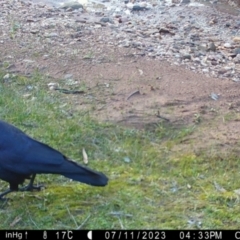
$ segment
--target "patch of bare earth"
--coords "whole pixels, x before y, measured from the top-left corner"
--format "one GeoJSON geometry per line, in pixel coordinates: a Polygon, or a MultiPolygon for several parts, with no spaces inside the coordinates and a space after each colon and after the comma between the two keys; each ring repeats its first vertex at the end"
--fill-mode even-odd
{"type": "MultiPolygon", "coordinates": [[[[240,127],[239,117],[238,113],[240,109],[239,90],[239,84],[230,80],[225,80],[214,78],[209,78],[203,75],[194,73],[181,67],[171,65],[171,63],[147,59],[146,57],[137,57],[129,56],[129,52],[123,51],[115,56],[116,62],[101,62],[93,64],[89,62],[87,66],[82,62],[79,63],[79,70],[72,71],[76,79],[82,79],[89,88],[84,98],[77,95],[68,97],[73,103],[76,110],[85,110],[87,106],[89,111],[94,117],[100,120],[117,122],[119,124],[141,128],[164,121],[169,120],[170,124],[177,125],[198,125],[201,130],[196,132],[188,138],[194,141],[194,145],[196,149],[211,146],[218,146],[219,148],[234,147],[238,143],[240,127]],[[213,93],[217,94],[219,98],[215,100],[210,96],[213,93]]],[[[187,141],[182,144],[190,147],[187,141]]]]}
{"type": "MultiPolygon", "coordinates": [[[[76,82],[76,86],[84,86],[83,93],[77,94],[66,94],[59,92],[60,97],[64,100],[71,103],[73,111],[85,111],[97,119],[103,121],[111,121],[120,124],[142,128],[150,124],[158,123],[167,119],[173,124],[189,125],[196,124],[201,127],[201,131],[196,132],[188,138],[195,141],[195,148],[204,147],[210,145],[222,147],[228,147],[238,144],[239,139],[240,125],[238,113],[240,109],[239,90],[239,83],[228,80],[207,77],[203,75],[192,72],[181,67],[172,65],[168,62],[159,61],[135,54],[129,49],[110,48],[99,46],[102,50],[100,54],[87,58],[81,57],[83,56],[80,52],[78,57],[72,59],[62,59],[57,57],[45,60],[38,59],[38,69],[44,68],[43,72],[51,76],[53,82],[58,82],[63,89],[66,89],[65,80],[61,80],[69,73],[76,82]],[[215,93],[219,98],[215,100],[211,98],[211,93],[215,93]]],[[[14,71],[26,73],[26,69],[16,62],[14,71]]],[[[188,141],[183,143],[184,148],[188,145],[188,141]]],[[[178,146],[177,150],[182,150],[178,146]]]]}

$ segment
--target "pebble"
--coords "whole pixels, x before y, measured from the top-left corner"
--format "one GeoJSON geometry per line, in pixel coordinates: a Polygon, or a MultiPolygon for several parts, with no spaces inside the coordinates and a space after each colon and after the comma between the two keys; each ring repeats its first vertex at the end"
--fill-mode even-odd
{"type": "Polygon", "coordinates": [[[240,54],[240,48],[236,48],[234,51],[234,52],[236,55],[240,54]]]}
{"type": "MultiPolygon", "coordinates": [[[[237,36],[233,38],[234,43],[235,42],[239,42],[240,44],[240,36],[237,36]]],[[[240,26],[239,25],[239,27],[240,27],[240,26]]]]}
{"type": "MultiPolygon", "coordinates": [[[[48,4],[37,4],[15,0],[12,4],[7,0],[0,0],[0,26],[1,30],[0,41],[1,45],[17,39],[22,49],[29,49],[29,46],[37,52],[42,52],[44,60],[51,57],[51,53],[44,54],[42,50],[46,44],[53,51],[59,47],[58,55],[63,56],[74,53],[75,49],[70,47],[78,42],[85,41],[92,45],[93,51],[98,51],[98,44],[128,48],[134,48],[136,55],[159,60],[166,60],[175,65],[182,65],[186,68],[216,77],[239,79],[240,73],[240,37],[237,31],[240,25],[239,18],[226,13],[216,14],[215,9],[201,3],[188,0],[170,1],[158,1],[153,4],[149,1],[102,1],[100,5],[89,2],[86,7],[75,1],[67,3],[60,7],[49,6],[48,4]],[[15,18],[16,26],[10,20],[15,18]]],[[[1,62],[7,61],[11,63],[12,59],[7,54],[1,62]]],[[[37,65],[37,61],[27,64],[37,65]]]]}
{"type": "Polygon", "coordinates": [[[83,7],[83,5],[76,1],[72,2],[68,2],[63,4],[62,8],[67,10],[71,10],[82,9],[83,7]]]}
{"type": "Polygon", "coordinates": [[[132,11],[141,11],[146,10],[146,7],[143,7],[138,5],[134,5],[132,8],[132,11]]]}
{"type": "Polygon", "coordinates": [[[229,43],[224,43],[224,47],[227,48],[231,48],[233,46],[229,43]]]}

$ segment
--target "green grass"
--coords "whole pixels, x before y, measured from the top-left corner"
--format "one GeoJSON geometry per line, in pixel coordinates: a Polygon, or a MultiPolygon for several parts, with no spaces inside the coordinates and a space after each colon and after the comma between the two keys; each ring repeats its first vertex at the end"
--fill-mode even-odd
{"type": "MultiPolygon", "coordinates": [[[[10,75],[8,79],[3,79],[3,71],[0,75],[0,115],[2,119],[15,125],[31,136],[52,146],[82,164],[82,147],[86,150],[89,160],[89,167],[103,172],[110,178],[109,185],[103,188],[93,187],[70,180],[59,175],[38,175],[35,182],[43,184],[47,187],[39,192],[18,192],[9,194],[10,201],[0,203],[0,229],[75,229],[79,227],[83,229],[151,229],[222,228],[229,229],[238,228],[240,223],[240,211],[239,196],[233,191],[240,188],[238,180],[240,159],[230,153],[220,157],[213,154],[201,152],[196,156],[190,146],[197,143],[190,143],[189,151],[179,152],[172,151],[173,146],[180,144],[196,130],[196,126],[176,126],[160,123],[151,130],[139,130],[122,127],[107,123],[100,123],[90,117],[88,113],[76,112],[63,93],[48,90],[47,84],[51,80],[35,72],[31,78],[10,75]],[[216,183],[226,190],[218,191],[215,186],[216,183]]],[[[1,181],[0,191],[4,191],[8,187],[7,183],[1,181]]]]}

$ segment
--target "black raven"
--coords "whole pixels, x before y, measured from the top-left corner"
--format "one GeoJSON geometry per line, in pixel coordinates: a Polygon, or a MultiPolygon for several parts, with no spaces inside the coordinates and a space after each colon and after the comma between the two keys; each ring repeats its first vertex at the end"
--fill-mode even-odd
{"type": "Polygon", "coordinates": [[[22,131],[14,126],[3,121],[0,121],[0,178],[10,184],[10,188],[4,192],[0,194],[0,200],[5,195],[13,191],[30,191],[34,189],[40,190],[41,186],[35,186],[33,185],[36,174],[59,174],[76,181],[95,186],[106,186],[108,182],[108,178],[103,173],[95,171],[79,164],[69,159],[61,153],[53,148],[30,137],[22,131]],[[26,187],[18,188],[18,185],[24,183],[25,179],[30,179],[30,183],[26,187]]]}

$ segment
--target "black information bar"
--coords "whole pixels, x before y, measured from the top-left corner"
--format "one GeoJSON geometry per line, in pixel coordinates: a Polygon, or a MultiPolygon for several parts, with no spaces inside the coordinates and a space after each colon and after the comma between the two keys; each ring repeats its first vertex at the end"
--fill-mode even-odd
{"type": "Polygon", "coordinates": [[[75,240],[111,240],[221,240],[236,240],[240,239],[240,230],[0,230],[0,240],[5,240],[15,239],[22,240],[75,240]]]}

